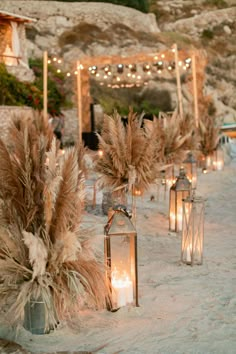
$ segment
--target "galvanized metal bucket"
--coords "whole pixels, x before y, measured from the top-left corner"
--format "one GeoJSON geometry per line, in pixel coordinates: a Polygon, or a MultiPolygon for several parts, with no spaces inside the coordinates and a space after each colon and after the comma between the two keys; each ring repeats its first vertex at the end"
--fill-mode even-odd
{"type": "Polygon", "coordinates": [[[25,329],[29,331],[33,334],[41,335],[44,334],[49,333],[49,330],[46,330],[46,326],[45,313],[46,313],[45,308],[45,303],[41,300],[43,299],[36,299],[38,300],[31,299],[25,306],[25,312],[24,321],[23,325],[25,329]]]}

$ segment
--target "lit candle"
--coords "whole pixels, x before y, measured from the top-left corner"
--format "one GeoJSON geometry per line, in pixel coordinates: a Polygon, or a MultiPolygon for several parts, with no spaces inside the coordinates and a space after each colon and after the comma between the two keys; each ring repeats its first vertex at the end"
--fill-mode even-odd
{"type": "Polygon", "coordinates": [[[175,229],[175,215],[172,211],[172,213],[170,213],[170,229],[173,230],[175,229]]]}
{"type": "Polygon", "coordinates": [[[120,277],[117,276],[119,276],[119,272],[115,269],[113,273],[112,271],[112,301],[115,306],[120,307],[124,306],[132,302],[133,302],[133,286],[132,282],[124,271],[124,275],[120,277]]]}
{"type": "Polygon", "coordinates": [[[177,215],[177,219],[178,231],[181,231],[182,229],[182,207],[181,210],[178,211],[177,215]]]}
{"type": "Polygon", "coordinates": [[[223,168],[223,162],[221,161],[217,161],[216,164],[216,169],[218,170],[222,170],[223,168]]]}
{"type": "Polygon", "coordinates": [[[187,245],[186,254],[186,261],[187,263],[191,263],[191,253],[192,247],[190,244],[188,247],[187,245]]]}
{"type": "Polygon", "coordinates": [[[101,157],[103,156],[103,151],[102,150],[98,150],[98,156],[101,157]]]}

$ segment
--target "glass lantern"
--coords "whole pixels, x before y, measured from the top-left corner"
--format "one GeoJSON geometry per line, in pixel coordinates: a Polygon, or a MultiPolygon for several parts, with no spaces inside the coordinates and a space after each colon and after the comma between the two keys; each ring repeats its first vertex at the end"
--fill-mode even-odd
{"type": "Polygon", "coordinates": [[[194,196],[192,197],[188,197],[183,200],[183,222],[182,237],[181,262],[192,265],[197,264],[202,264],[203,256],[203,250],[204,228],[204,209],[205,207],[203,198],[194,196]]]}
{"type": "Polygon", "coordinates": [[[111,305],[109,309],[112,310],[131,304],[138,307],[138,282],[137,259],[137,235],[136,230],[131,221],[131,216],[124,206],[119,205],[113,208],[113,213],[105,227],[104,252],[105,250],[106,278],[107,285],[111,291],[111,305]]]}
{"type": "Polygon", "coordinates": [[[192,189],[196,189],[197,183],[197,160],[196,160],[191,152],[190,151],[187,155],[186,159],[183,162],[184,167],[186,172],[186,175],[188,179],[191,183],[192,185],[192,189]]]}
{"type": "Polygon", "coordinates": [[[174,169],[174,165],[170,165],[172,166],[168,166],[165,170],[165,185],[167,190],[169,190],[173,184],[174,184],[176,179],[175,176],[174,169]]]}
{"type": "Polygon", "coordinates": [[[191,188],[191,184],[189,180],[188,180],[186,176],[185,171],[182,167],[180,170],[179,176],[178,176],[176,181],[170,189],[169,202],[169,230],[177,232],[182,230],[183,206],[183,199],[184,199],[190,195],[191,188]]]}
{"type": "Polygon", "coordinates": [[[212,160],[213,167],[213,170],[219,170],[217,171],[223,170],[224,166],[224,151],[220,148],[216,149],[213,153],[212,160]]]}

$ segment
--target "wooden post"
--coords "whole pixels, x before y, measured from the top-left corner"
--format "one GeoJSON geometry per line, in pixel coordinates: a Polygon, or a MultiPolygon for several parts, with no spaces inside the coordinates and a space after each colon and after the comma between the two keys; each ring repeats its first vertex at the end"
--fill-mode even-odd
{"type": "Polygon", "coordinates": [[[191,61],[192,59],[192,71],[193,83],[193,87],[194,105],[194,114],[196,127],[198,127],[199,123],[199,119],[198,102],[198,96],[197,83],[196,66],[196,57],[194,53],[192,55],[191,61]]]}
{"type": "Polygon", "coordinates": [[[48,95],[47,89],[48,83],[48,55],[47,51],[44,51],[43,54],[43,116],[45,121],[47,121],[47,116],[48,114],[47,109],[48,103],[48,99],[47,95],[48,95]]]}
{"type": "Polygon", "coordinates": [[[82,124],[82,113],[83,109],[82,104],[82,91],[81,78],[81,74],[82,66],[80,62],[81,61],[77,61],[77,108],[78,126],[78,133],[79,141],[82,142],[82,133],[83,129],[82,124]]]}
{"type": "Polygon", "coordinates": [[[181,84],[179,68],[178,51],[177,44],[174,44],[173,49],[174,49],[175,59],[175,68],[176,74],[177,88],[178,104],[178,108],[181,120],[183,117],[183,102],[182,97],[181,84]]]}

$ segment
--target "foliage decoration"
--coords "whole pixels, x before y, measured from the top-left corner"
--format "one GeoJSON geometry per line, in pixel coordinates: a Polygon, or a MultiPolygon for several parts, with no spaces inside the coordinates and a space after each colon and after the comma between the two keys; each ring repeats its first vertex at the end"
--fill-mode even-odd
{"type": "Polygon", "coordinates": [[[46,126],[42,120],[39,126],[32,120],[22,119],[11,125],[8,147],[0,138],[0,155],[1,159],[0,176],[0,308],[6,307],[6,300],[9,305],[7,316],[15,324],[23,318],[25,305],[32,299],[40,299],[45,303],[46,317],[46,323],[45,330],[56,326],[58,320],[66,318],[72,313],[76,313],[85,304],[96,308],[103,307],[108,299],[108,294],[104,279],[103,264],[89,247],[90,231],[81,229],[81,218],[83,206],[83,174],[80,167],[80,161],[81,151],[76,147],[67,150],[64,155],[58,156],[55,138],[51,139],[51,133],[43,133],[46,126]]]}
{"type": "Polygon", "coordinates": [[[130,190],[133,184],[134,185],[141,190],[146,190],[150,184],[154,181],[156,174],[156,170],[157,166],[155,158],[155,141],[149,138],[141,126],[142,120],[137,114],[130,110],[127,119],[122,120],[120,115],[116,112],[111,116],[105,115],[102,132],[98,134],[99,142],[99,147],[103,152],[102,157],[98,159],[95,168],[97,172],[101,175],[100,180],[101,188],[108,187],[115,189],[124,188],[128,187],[130,190]]]}
{"type": "MultiPolygon", "coordinates": [[[[43,64],[41,59],[36,59],[34,60],[30,60],[30,65],[35,75],[35,79],[34,83],[25,82],[21,82],[13,75],[8,72],[4,64],[0,64],[0,92],[1,90],[0,104],[12,106],[28,106],[33,108],[36,110],[43,110],[43,64]]],[[[48,89],[48,111],[51,116],[60,115],[61,113],[61,109],[65,107],[71,107],[72,104],[70,100],[70,92],[64,88],[64,73],[56,73],[56,69],[51,65],[49,66],[48,89]]]]}

